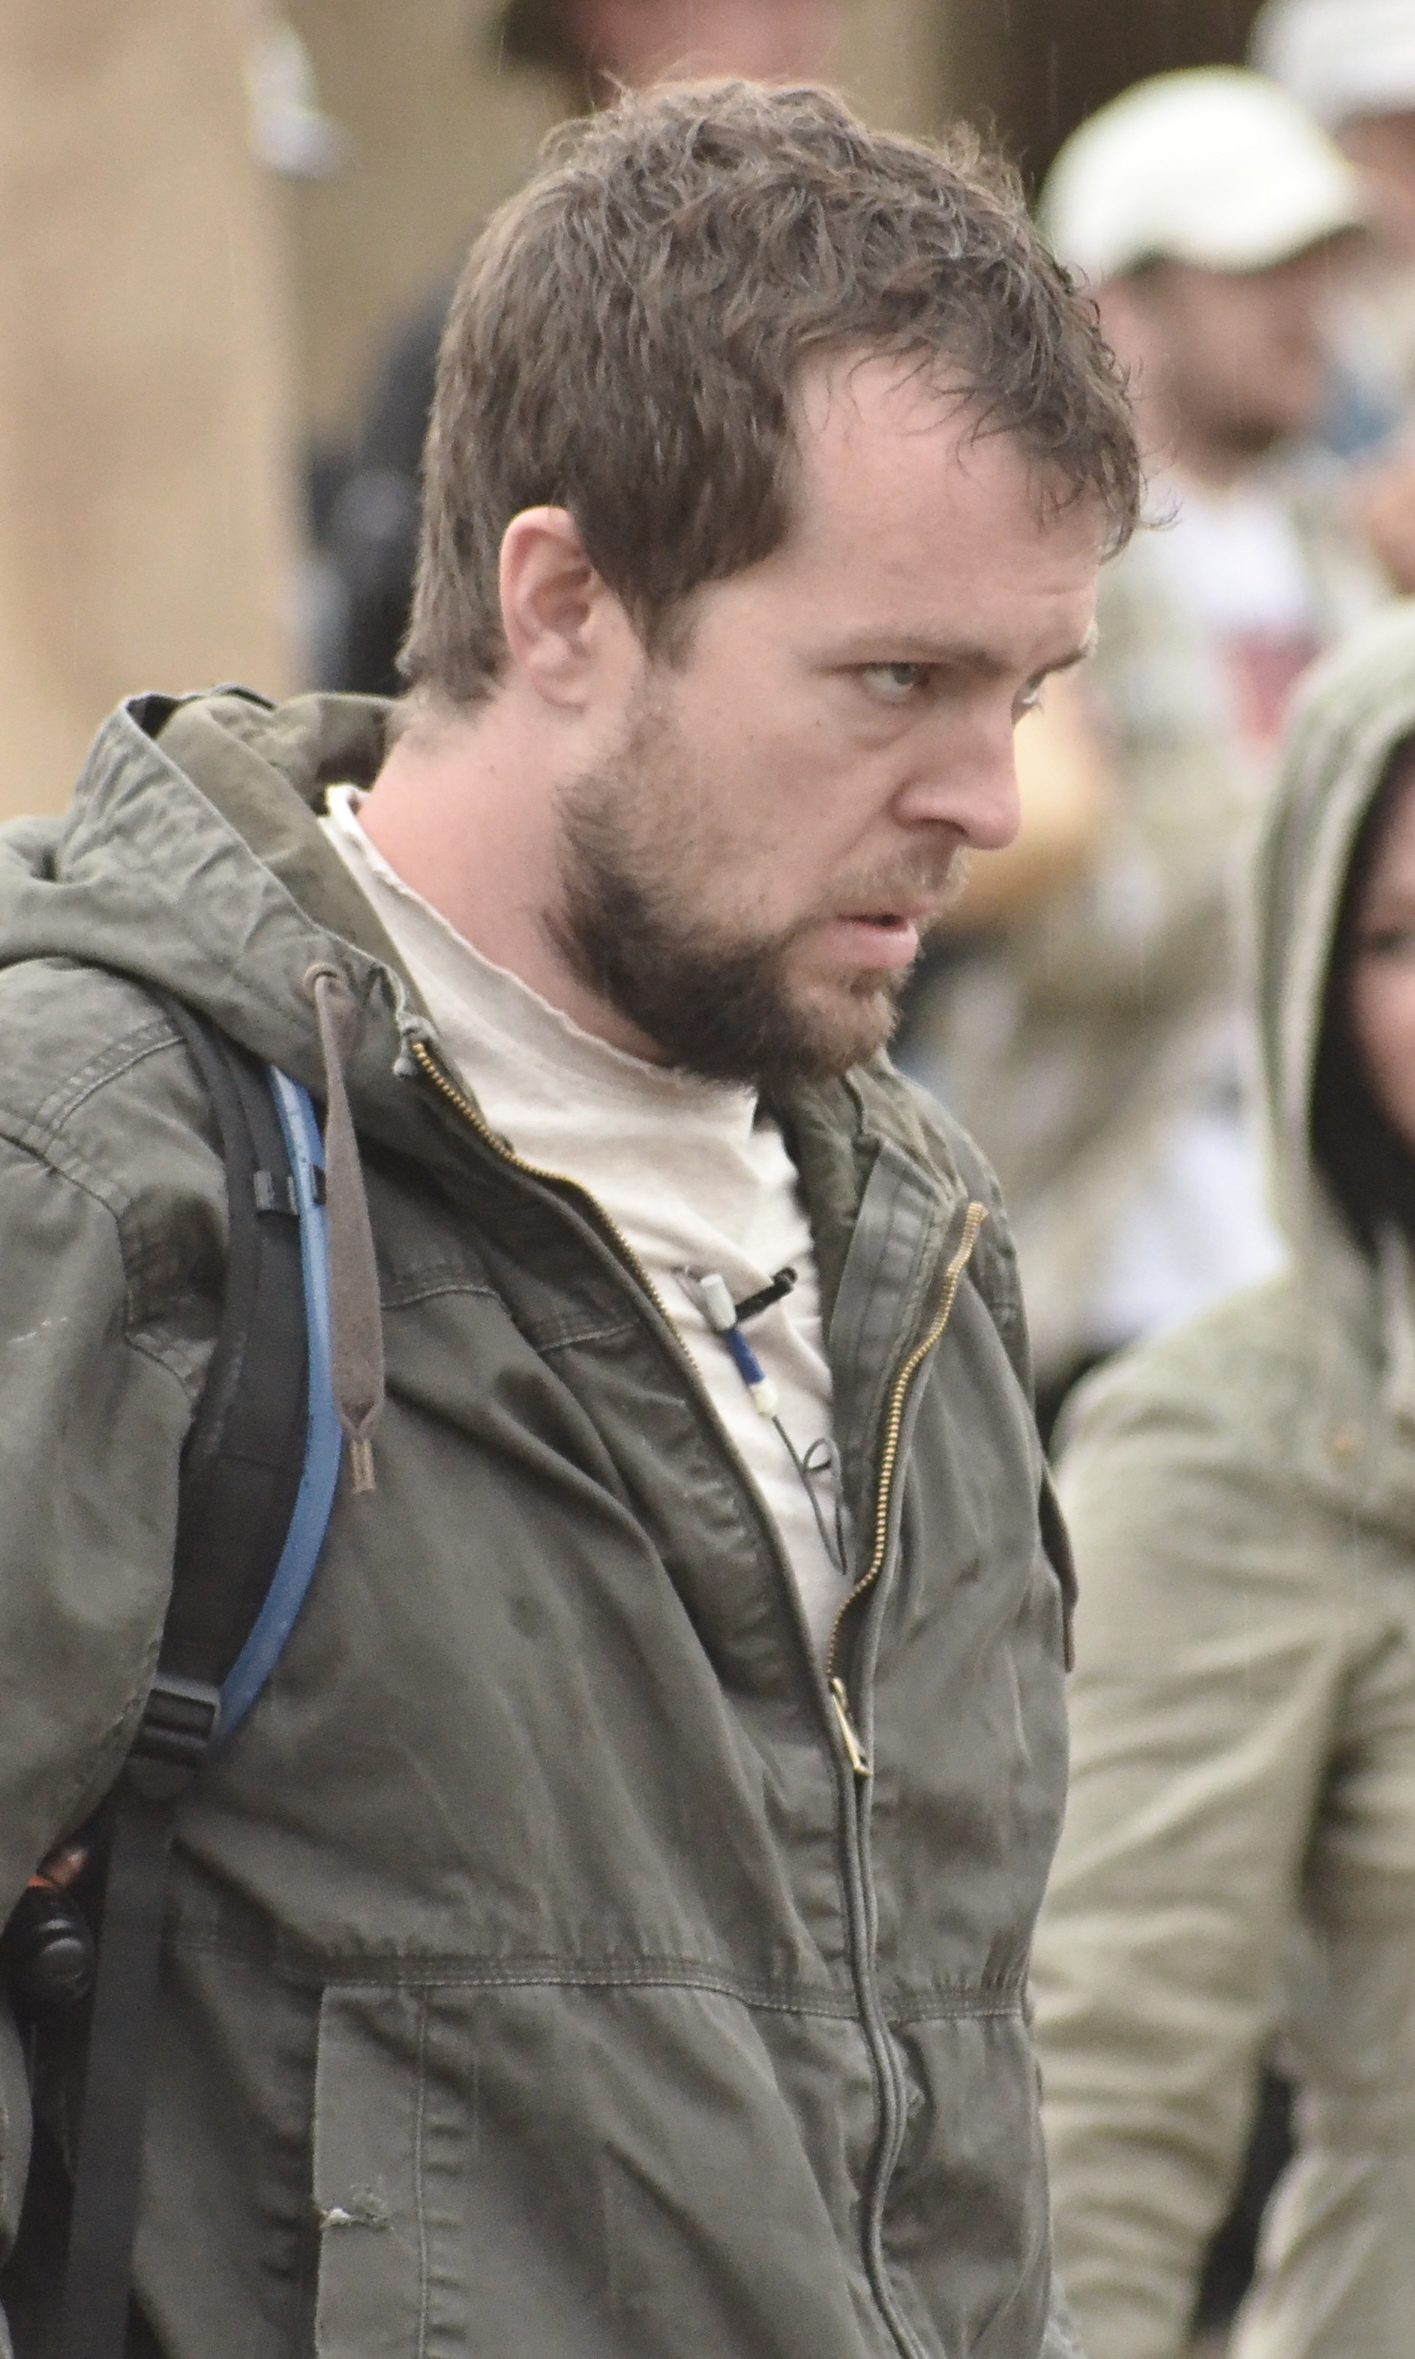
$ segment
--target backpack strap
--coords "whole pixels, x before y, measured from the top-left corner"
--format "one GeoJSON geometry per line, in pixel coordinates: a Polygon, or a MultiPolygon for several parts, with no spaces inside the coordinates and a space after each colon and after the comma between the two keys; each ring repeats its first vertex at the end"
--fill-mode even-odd
{"type": "MultiPolygon", "coordinates": [[[[308,1398],[298,1201],[284,1133],[261,1065],[165,992],[157,1001],[182,1038],[208,1093],[225,1163],[228,1227],[223,1311],[199,1406],[183,1452],[171,1593],[149,1712],[160,1711],[162,1690],[174,1680],[216,1692],[233,1666],[270,1586],[295,1505],[307,1436],[308,1398]]],[[[215,1735],[217,1698],[211,1694],[209,1736],[215,1735]]],[[[146,1739],[141,1727],[133,1750],[140,1756],[146,1739]]]]}
{"type": "Polygon", "coordinates": [[[183,1457],[172,1592],[154,1680],[128,1760],[117,1783],[77,2153],[59,2343],[60,2359],[121,2359],[125,2344],[149,2062],[157,2008],[166,1875],[178,1804],[214,1743],[231,1735],[269,1677],[308,1590],[331,1512],[342,1443],[332,1392],[320,1134],[309,1095],[164,993],[154,993],[191,1054],[209,1094],[226,1168],[230,1234],[223,1311],[202,1397],[183,1457]]]}
{"type": "Polygon", "coordinates": [[[269,1679],[294,1625],[313,1576],[331,1516],[343,1453],[343,1435],[334,1398],[329,1266],[322,1139],[310,1094],[273,1066],[265,1072],[287,1149],[298,1214],[307,1362],[305,1447],[299,1482],[279,1561],[255,1620],[221,1688],[218,1741],[227,1743],[269,1679]]]}

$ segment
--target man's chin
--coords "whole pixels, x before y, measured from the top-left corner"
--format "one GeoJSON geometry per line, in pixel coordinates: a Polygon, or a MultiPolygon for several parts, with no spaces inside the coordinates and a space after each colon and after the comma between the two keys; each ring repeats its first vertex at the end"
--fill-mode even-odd
{"type": "Polygon", "coordinates": [[[856,1065],[864,1063],[887,1046],[898,1024],[901,995],[909,972],[882,975],[878,969],[859,970],[803,995],[797,1002],[796,1011],[802,1043],[810,1042],[815,1052],[803,1077],[820,1080],[836,1078],[856,1065]]]}

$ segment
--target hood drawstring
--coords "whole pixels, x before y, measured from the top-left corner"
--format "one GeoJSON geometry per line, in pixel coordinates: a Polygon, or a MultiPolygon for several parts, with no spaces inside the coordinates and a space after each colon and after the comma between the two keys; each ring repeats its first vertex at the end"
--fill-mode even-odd
{"type": "Polygon", "coordinates": [[[356,1136],[347,1098],[344,1068],[359,1032],[359,1006],[342,973],[332,964],[316,964],[307,971],[303,982],[316,1007],[326,1081],[325,1158],[334,1395],[340,1425],[349,1442],[353,1492],[368,1493],[375,1488],[372,1436],[384,1404],[384,1355],[379,1288],[370,1220],[356,1136]]]}

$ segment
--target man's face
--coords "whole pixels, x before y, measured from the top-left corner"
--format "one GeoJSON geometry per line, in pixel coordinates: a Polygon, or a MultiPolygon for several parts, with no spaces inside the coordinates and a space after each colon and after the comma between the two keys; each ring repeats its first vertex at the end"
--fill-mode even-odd
{"type": "Polygon", "coordinates": [[[1330,305],[1347,265],[1346,241],[1321,245],[1264,271],[1226,273],[1175,262],[1158,263],[1102,302],[1105,322],[1122,357],[1138,374],[1142,399],[1151,396],[1168,412],[1179,440],[1193,438],[1241,457],[1257,457],[1287,436],[1311,431],[1320,420],[1328,391],[1330,305]]]}
{"type": "Polygon", "coordinates": [[[1350,984],[1352,1025],[1378,1103],[1405,1144],[1415,1148],[1415,768],[1406,757],[1406,778],[1386,819],[1371,876],[1357,914],[1356,949],[1350,984]]]}
{"type": "Polygon", "coordinates": [[[631,88],[643,88],[667,74],[730,75],[765,81],[814,79],[830,71],[843,22],[843,0],[571,0],[567,20],[574,45],[598,73],[631,88]]]}
{"type": "Polygon", "coordinates": [[[961,849],[1006,845],[1019,824],[1012,731],[1048,672],[1077,660],[1091,627],[1103,521],[1090,503],[1048,515],[1033,470],[1014,442],[999,434],[973,439],[974,421],[897,363],[873,360],[818,370],[803,386],[798,425],[801,459],[791,530],[770,557],[693,600],[686,654],[676,663],[643,659],[602,759],[561,798],[561,902],[553,927],[561,954],[670,1061],[712,1077],[763,1082],[838,1072],[884,1043],[922,935],[946,906],[961,849]]]}
{"type": "Polygon", "coordinates": [[[1356,118],[1341,128],[1340,143],[1363,176],[1372,214],[1372,224],[1389,257],[1408,266],[1415,260],[1415,111],[1356,118]]]}

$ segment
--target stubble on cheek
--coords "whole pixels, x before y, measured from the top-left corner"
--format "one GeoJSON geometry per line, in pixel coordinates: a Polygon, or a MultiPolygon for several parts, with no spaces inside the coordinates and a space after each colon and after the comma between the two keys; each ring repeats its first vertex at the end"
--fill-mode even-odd
{"type": "Polygon", "coordinates": [[[758,885],[765,903],[796,847],[784,845],[776,865],[761,839],[750,845],[713,823],[712,784],[661,708],[644,704],[613,763],[574,782],[561,799],[561,898],[546,931],[575,973],[636,1026],[674,1065],[708,1079],[750,1082],[762,1087],[831,1078],[872,1055],[891,1037],[909,970],[833,966],[819,934],[844,912],[928,909],[931,924],[960,889],[958,845],[939,842],[840,876],[804,914],[771,923],[762,907],[733,907],[733,890],[758,885]]]}

